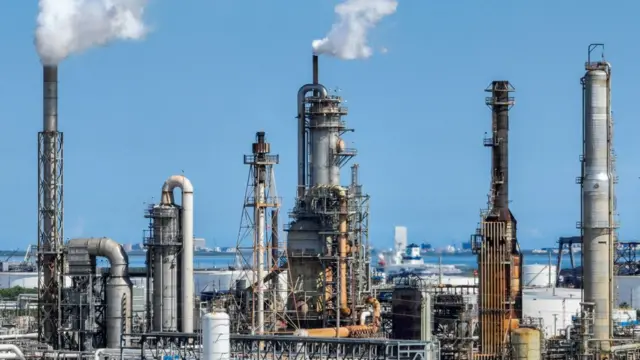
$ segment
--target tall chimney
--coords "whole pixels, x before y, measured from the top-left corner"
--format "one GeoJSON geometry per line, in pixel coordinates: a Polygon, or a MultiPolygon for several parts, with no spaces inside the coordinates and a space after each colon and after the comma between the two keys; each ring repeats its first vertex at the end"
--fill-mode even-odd
{"type": "Polygon", "coordinates": [[[62,338],[57,331],[61,325],[58,310],[60,301],[59,294],[59,288],[62,284],[62,260],[60,256],[63,236],[62,226],[63,222],[63,161],[62,156],[63,140],[62,133],[58,132],[58,71],[57,66],[43,66],[43,129],[38,135],[38,207],[39,215],[38,220],[39,286],[40,292],[39,321],[39,337],[41,341],[52,345],[54,349],[62,346],[62,338]]]}
{"type": "Polygon", "coordinates": [[[318,56],[314,54],[312,58],[313,79],[313,84],[317,84],[319,83],[318,66],[318,56]]]}

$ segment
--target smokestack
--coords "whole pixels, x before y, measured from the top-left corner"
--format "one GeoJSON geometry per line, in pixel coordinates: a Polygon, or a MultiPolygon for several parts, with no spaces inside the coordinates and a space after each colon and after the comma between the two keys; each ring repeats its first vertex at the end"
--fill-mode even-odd
{"type": "Polygon", "coordinates": [[[313,84],[315,85],[319,83],[318,66],[318,56],[314,54],[312,58],[313,79],[313,84]]]}
{"type": "Polygon", "coordinates": [[[58,131],[58,70],[57,66],[43,66],[43,83],[44,87],[43,96],[44,111],[43,124],[43,131],[45,132],[58,131]]]}
{"type": "Polygon", "coordinates": [[[39,263],[39,272],[43,282],[39,286],[42,306],[39,307],[39,337],[41,341],[58,348],[61,338],[57,332],[61,315],[57,312],[58,291],[62,278],[60,273],[61,266],[56,253],[60,251],[62,243],[63,204],[62,193],[62,134],[58,132],[58,72],[56,66],[43,66],[43,129],[38,135],[38,231],[38,251],[43,254],[39,263]]]}
{"type": "Polygon", "coordinates": [[[514,104],[514,100],[509,94],[515,90],[509,82],[505,81],[494,81],[486,91],[491,93],[491,97],[486,98],[486,103],[492,110],[493,135],[489,142],[486,141],[484,145],[492,147],[492,178],[491,193],[493,200],[490,206],[491,213],[501,221],[512,221],[509,209],[509,176],[508,147],[509,125],[509,109],[514,104]]]}

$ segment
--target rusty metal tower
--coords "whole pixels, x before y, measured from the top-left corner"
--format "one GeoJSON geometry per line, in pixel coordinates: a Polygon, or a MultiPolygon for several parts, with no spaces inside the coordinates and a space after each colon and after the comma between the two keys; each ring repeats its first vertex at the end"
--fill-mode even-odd
{"type": "Polygon", "coordinates": [[[249,329],[251,333],[262,334],[278,330],[280,324],[285,322],[285,308],[287,296],[288,278],[286,255],[286,246],[280,240],[278,228],[278,216],[281,202],[277,195],[274,166],[279,163],[279,155],[270,155],[270,145],[265,139],[265,132],[261,131],[256,133],[256,139],[252,146],[252,155],[244,155],[244,164],[249,165],[249,173],[237,246],[237,258],[244,262],[243,267],[251,270],[243,273],[241,280],[245,280],[251,283],[247,289],[251,294],[250,303],[247,309],[247,316],[244,320],[250,324],[249,329]]]}
{"type": "Polygon", "coordinates": [[[478,255],[479,279],[479,305],[480,351],[478,357],[486,359],[498,359],[507,356],[510,329],[517,327],[522,316],[522,297],[521,274],[522,255],[517,241],[516,232],[517,221],[509,209],[508,145],[509,111],[516,101],[509,95],[516,90],[508,81],[493,81],[485,91],[490,92],[492,96],[486,97],[486,105],[492,109],[492,135],[484,139],[484,145],[492,149],[491,182],[488,209],[482,212],[480,225],[472,239],[474,253],[478,255]]]}
{"type": "Polygon", "coordinates": [[[62,334],[62,317],[63,255],[63,133],[58,131],[58,70],[56,66],[44,66],[43,71],[43,130],[38,133],[38,256],[39,292],[38,318],[39,322],[38,332],[40,341],[51,345],[54,349],[61,348],[64,340],[62,334]]]}

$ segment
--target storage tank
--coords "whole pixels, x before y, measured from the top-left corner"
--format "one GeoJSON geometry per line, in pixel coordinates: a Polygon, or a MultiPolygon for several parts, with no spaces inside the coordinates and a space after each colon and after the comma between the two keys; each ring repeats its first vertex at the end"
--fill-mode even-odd
{"type": "Polygon", "coordinates": [[[523,317],[540,318],[543,320],[543,328],[546,337],[550,337],[554,335],[558,335],[559,331],[572,324],[572,316],[576,315],[580,310],[581,294],[581,289],[558,288],[554,289],[548,288],[541,288],[537,289],[523,289],[523,317]]]}
{"type": "Polygon", "coordinates": [[[635,309],[640,309],[640,276],[616,276],[615,279],[614,298],[615,296],[614,306],[619,306],[622,304],[628,305],[635,309]]]}
{"type": "Polygon", "coordinates": [[[513,348],[513,359],[518,360],[541,360],[541,335],[539,330],[530,328],[519,328],[513,330],[511,333],[511,341],[513,348]]]}
{"type": "Polygon", "coordinates": [[[532,264],[523,266],[523,287],[549,287],[555,282],[556,276],[556,266],[543,265],[539,264],[532,264]]]}
{"type": "Polygon", "coordinates": [[[230,356],[230,318],[228,314],[223,312],[214,312],[203,315],[202,320],[203,345],[202,352],[202,360],[229,360],[230,356]]]}

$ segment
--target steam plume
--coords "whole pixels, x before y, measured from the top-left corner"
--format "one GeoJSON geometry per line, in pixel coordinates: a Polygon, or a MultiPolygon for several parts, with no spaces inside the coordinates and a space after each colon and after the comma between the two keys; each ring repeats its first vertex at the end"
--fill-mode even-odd
{"type": "Polygon", "coordinates": [[[39,0],[39,14],[37,20],[36,38],[35,43],[42,63],[46,65],[56,65],[71,54],[84,51],[92,47],[103,45],[117,39],[128,39],[133,40],[142,38],[146,33],[146,27],[142,19],[147,0],[39,0]]]}
{"type": "Polygon", "coordinates": [[[326,37],[312,42],[313,51],[317,54],[328,54],[346,60],[350,60],[370,57],[374,51],[367,45],[367,36],[369,31],[383,18],[396,12],[398,4],[397,0],[346,0],[342,3],[337,5],[335,9],[338,19],[334,24],[326,37]]]}

